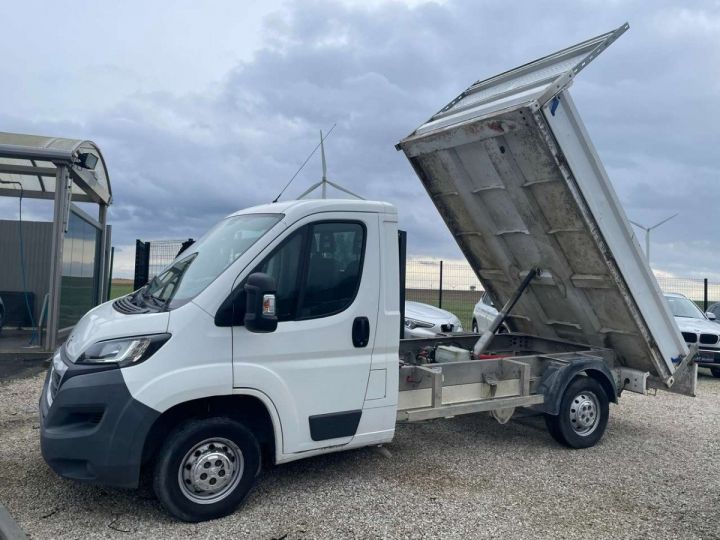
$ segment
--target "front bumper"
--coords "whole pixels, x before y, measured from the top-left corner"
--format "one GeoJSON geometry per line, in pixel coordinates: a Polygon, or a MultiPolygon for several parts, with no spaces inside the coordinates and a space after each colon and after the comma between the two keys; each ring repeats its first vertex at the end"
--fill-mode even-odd
{"type": "Polygon", "coordinates": [[[40,399],[40,417],[41,449],[43,457],[50,467],[60,476],[82,481],[118,487],[138,487],[144,443],[152,425],[159,416],[158,412],[133,399],[118,368],[76,366],[66,362],[68,368],[60,379],[53,368],[48,372],[40,399]]]}
{"type": "Polygon", "coordinates": [[[703,363],[720,364],[720,350],[714,349],[698,348],[698,354],[696,358],[696,363],[703,363]]]}

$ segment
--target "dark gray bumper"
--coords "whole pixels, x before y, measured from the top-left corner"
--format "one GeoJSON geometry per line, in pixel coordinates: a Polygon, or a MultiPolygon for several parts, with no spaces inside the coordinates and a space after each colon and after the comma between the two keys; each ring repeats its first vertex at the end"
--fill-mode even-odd
{"type": "Polygon", "coordinates": [[[144,442],[153,423],[159,417],[159,413],[132,398],[125,384],[120,369],[103,367],[101,371],[71,365],[54,390],[52,405],[48,405],[48,387],[51,383],[51,371],[48,372],[40,400],[41,436],[41,448],[44,459],[57,474],[66,478],[118,487],[137,487],[141,468],[144,442]]]}
{"type": "Polygon", "coordinates": [[[707,349],[699,348],[698,352],[698,356],[696,356],[695,362],[699,365],[703,367],[708,367],[708,365],[719,364],[713,367],[720,367],[720,351],[712,349],[707,349]]]}

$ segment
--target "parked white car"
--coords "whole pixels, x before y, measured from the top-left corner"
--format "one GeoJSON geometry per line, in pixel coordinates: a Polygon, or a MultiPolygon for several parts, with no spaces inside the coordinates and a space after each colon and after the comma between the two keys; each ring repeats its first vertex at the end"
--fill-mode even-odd
{"type": "MultiPolygon", "coordinates": [[[[480,300],[475,306],[473,312],[472,331],[475,333],[483,333],[488,329],[498,314],[498,312],[489,293],[485,291],[480,300]]],[[[509,333],[509,328],[503,323],[498,330],[498,333],[509,333]]]]}
{"type": "Polygon", "coordinates": [[[716,324],[720,324],[720,302],[715,302],[708,307],[708,317],[710,313],[714,315],[715,319],[711,317],[708,318],[716,324]]]}
{"type": "Polygon", "coordinates": [[[404,321],[405,327],[404,338],[420,338],[431,337],[441,334],[463,332],[462,324],[459,318],[450,312],[434,306],[418,302],[410,301],[405,301],[405,317],[404,321]]]}
{"type": "Polygon", "coordinates": [[[718,363],[718,368],[710,367],[713,376],[720,378],[720,325],[713,322],[715,315],[711,312],[703,313],[696,304],[682,294],[674,293],[667,293],[665,297],[684,339],[688,345],[699,344],[700,363],[718,363]]]}

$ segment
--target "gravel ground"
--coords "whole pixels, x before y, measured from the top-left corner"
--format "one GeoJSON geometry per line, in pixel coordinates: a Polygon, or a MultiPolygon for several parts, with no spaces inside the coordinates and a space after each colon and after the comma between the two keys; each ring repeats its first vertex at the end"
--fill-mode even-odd
{"type": "Polygon", "coordinates": [[[377,449],[364,449],[314,458],[265,470],[255,491],[237,513],[223,519],[200,524],[177,523],[165,515],[149,490],[127,491],[88,486],[61,479],[49,470],[40,456],[36,404],[44,375],[0,382],[0,500],[32,538],[133,538],[243,537],[268,539],[331,538],[544,538],[720,538],[716,509],[720,501],[720,441],[720,381],[701,376],[697,399],[662,393],[650,398],[626,393],[618,406],[611,406],[611,417],[605,437],[597,447],[577,452],[561,448],[550,438],[540,417],[521,418],[502,427],[488,416],[478,415],[398,427],[395,441],[386,447],[391,455],[377,449]]]}

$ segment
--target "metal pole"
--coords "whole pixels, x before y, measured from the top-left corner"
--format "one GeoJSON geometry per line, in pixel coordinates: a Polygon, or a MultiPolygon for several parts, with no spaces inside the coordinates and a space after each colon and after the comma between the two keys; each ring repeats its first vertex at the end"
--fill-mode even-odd
{"type": "Polygon", "coordinates": [[[406,231],[400,230],[398,232],[399,269],[399,276],[400,328],[400,339],[404,338],[405,320],[406,283],[406,263],[407,265],[406,255],[407,235],[406,231]]]}
{"type": "Polygon", "coordinates": [[[706,277],[704,280],[704,286],[703,307],[703,311],[707,313],[708,307],[708,280],[706,277]]]}
{"type": "Polygon", "coordinates": [[[105,300],[110,300],[112,289],[113,268],[114,262],[114,245],[110,251],[110,258],[108,274],[107,287],[107,294],[105,300]]]}
{"type": "Polygon", "coordinates": [[[52,248],[51,256],[47,331],[45,339],[45,349],[51,351],[55,350],[59,326],[60,303],[61,297],[61,284],[63,260],[63,248],[71,196],[70,190],[71,186],[67,166],[63,164],[57,165],[54,210],[52,248]]]}
{"type": "Polygon", "coordinates": [[[440,263],[439,272],[439,290],[438,307],[442,309],[443,291],[443,262],[441,259],[440,263]]]}
{"type": "Polygon", "coordinates": [[[528,287],[533,279],[540,276],[542,272],[540,268],[533,268],[527,274],[521,283],[519,287],[512,296],[498,313],[491,324],[480,337],[474,346],[473,353],[476,358],[485,351],[496,332],[500,327],[523,293],[528,287]]]}
{"type": "Polygon", "coordinates": [[[96,281],[97,285],[95,304],[102,303],[106,297],[106,280],[107,276],[106,272],[107,252],[107,205],[99,204],[98,220],[101,226],[100,233],[99,259],[97,267],[98,276],[96,281]]]}

